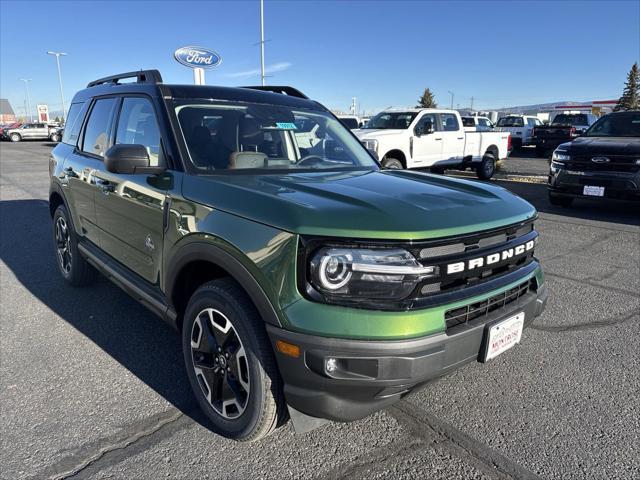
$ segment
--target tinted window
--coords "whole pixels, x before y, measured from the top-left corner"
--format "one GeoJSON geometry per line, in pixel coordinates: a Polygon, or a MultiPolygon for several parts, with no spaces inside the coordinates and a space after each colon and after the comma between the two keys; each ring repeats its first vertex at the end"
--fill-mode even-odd
{"type": "Polygon", "coordinates": [[[455,131],[459,130],[459,124],[456,115],[452,114],[448,114],[440,114],[440,117],[443,131],[455,131]]]}
{"type": "Polygon", "coordinates": [[[474,127],[475,125],[474,119],[470,117],[462,117],[462,122],[464,127],[474,127]]]}
{"type": "Polygon", "coordinates": [[[582,126],[589,125],[588,118],[586,114],[559,114],[553,119],[553,124],[563,125],[578,126],[582,126]]]}
{"type": "MultiPolygon", "coordinates": [[[[137,97],[131,97],[129,98],[124,98],[119,117],[115,142],[122,144],[137,144],[145,146],[149,154],[151,167],[165,164],[161,152],[160,133],[152,104],[148,99],[137,97]]],[[[212,123],[209,118],[208,124],[212,123]]]]}
{"type": "Polygon", "coordinates": [[[103,156],[109,141],[108,135],[114,106],[116,102],[115,98],[98,99],[92,108],[85,130],[82,150],[95,155],[103,156]]]}
{"type": "Polygon", "coordinates": [[[490,125],[488,120],[486,119],[480,118],[482,119],[478,119],[479,125],[486,127],[489,127],[490,125]]]}
{"type": "Polygon", "coordinates": [[[436,119],[434,114],[426,114],[422,117],[421,117],[417,125],[416,124],[416,129],[420,128],[424,133],[426,130],[426,125],[428,124],[432,124],[434,130],[438,129],[437,128],[437,124],[436,119]]]}
{"type": "Polygon", "coordinates": [[[518,117],[508,116],[499,119],[497,125],[499,127],[520,127],[524,126],[523,117],[518,117]]]}
{"type": "Polygon", "coordinates": [[[40,124],[36,124],[36,128],[45,128],[45,124],[41,123],[40,124]]]}
{"type": "Polygon", "coordinates": [[[70,106],[67,116],[62,142],[68,144],[75,146],[77,142],[88,105],[88,103],[75,103],[70,106]]]}
{"type": "Polygon", "coordinates": [[[359,128],[359,125],[357,119],[353,118],[339,118],[344,125],[348,128],[351,129],[355,129],[359,128]]]}

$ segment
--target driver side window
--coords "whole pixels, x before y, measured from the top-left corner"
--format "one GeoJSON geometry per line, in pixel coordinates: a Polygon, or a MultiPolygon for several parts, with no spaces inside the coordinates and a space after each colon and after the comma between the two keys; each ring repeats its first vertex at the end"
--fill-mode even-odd
{"type": "Polygon", "coordinates": [[[416,126],[416,130],[422,131],[422,134],[426,133],[428,124],[431,124],[433,130],[436,130],[436,120],[435,115],[431,114],[426,114],[422,117],[421,117],[416,126]]]}

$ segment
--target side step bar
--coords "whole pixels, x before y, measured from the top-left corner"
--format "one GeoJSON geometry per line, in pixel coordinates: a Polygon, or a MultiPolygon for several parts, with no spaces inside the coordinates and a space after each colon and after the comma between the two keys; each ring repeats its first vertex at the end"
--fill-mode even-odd
{"type": "Polygon", "coordinates": [[[177,315],[174,309],[169,307],[158,290],[154,288],[141,283],[141,281],[134,273],[123,267],[110,257],[92,245],[85,242],[79,242],[78,247],[82,255],[86,258],[89,263],[97,269],[105,276],[139,302],[161,318],[176,330],[177,328],[177,315]]]}

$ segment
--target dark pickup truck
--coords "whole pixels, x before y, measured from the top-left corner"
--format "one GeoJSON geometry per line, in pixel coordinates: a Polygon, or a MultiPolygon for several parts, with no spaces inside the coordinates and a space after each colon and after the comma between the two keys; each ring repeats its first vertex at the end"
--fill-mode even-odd
{"type": "Polygon", "coordinates": [[[533,142],[536,147],[536,154],[540,157],[545,157],[562,143],[568,142],[579,136],[587,130],[597,119],[593,114],[558,114],[550,125],[535,126],[533,134],[533,142]]]}
{"type": "Polygon", "coordinates": [[[575,198],[591,198],[595,199],[599,197],[640,201],[640,110],[608,114],[601,118],[581,136],[572,142],[561,144],[553,153],[550,166],[549,179],[549,199],[552,204],[569,207],[575,198]]]}

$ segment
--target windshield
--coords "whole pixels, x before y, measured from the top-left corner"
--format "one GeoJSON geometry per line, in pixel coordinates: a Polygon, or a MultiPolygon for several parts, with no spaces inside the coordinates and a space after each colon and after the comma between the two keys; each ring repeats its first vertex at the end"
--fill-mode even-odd
{"type": "Polygon", "coordinates": [[[555,125],[583,126],[589,125],[587,114],[558,114],[554,119],[552,124],[555,125]]]}
{"type": "Polygon", "coordinates": [[[507,116],[508,117],[503,117],[498,120],[497,125],[499,127],[520,127],[524,126],[523,118],[519,117],[507,116]]]}
{"type": "Polygon", "coordinates": [[[241,170],[246,172],[284,170],[351,169],[378,169],[377,164],[356,138],[340,122],[327,112],[319,110],[306,110],[283,105],[217,103],[176,103],[175,110],[193,166],[203,172],[241,170]]]}
{"type": "Polygon", "coordinates": [[[640,137],[640,113],[636,112],[626,112],[607,115],[601,118],[590,127],[583,136],[596,137],[640,137]]]}
{"type": "Polygon", "coordinates": [[[364,128],[369,129],[407,129],[417,115],[417,112],[382,112],[369,120],[367,124],[364,128]]]}

